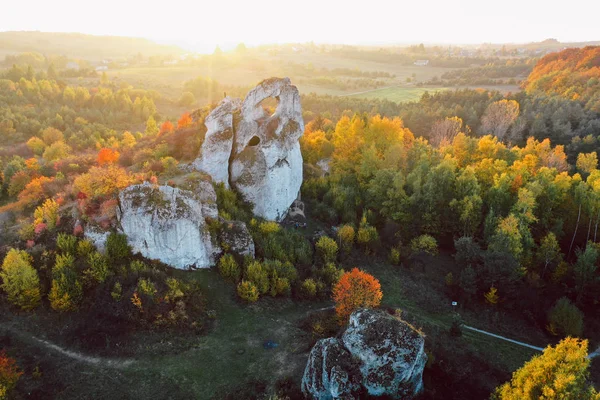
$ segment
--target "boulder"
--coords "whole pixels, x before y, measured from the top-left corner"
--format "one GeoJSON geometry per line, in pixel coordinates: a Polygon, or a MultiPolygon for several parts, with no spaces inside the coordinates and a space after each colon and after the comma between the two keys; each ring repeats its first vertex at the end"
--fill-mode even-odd
{"type": "Polygon", "coordinates": [[[340,339],[332,338],[321,340],[311,350],[301,385],[303,393],[309,398],[321,400],[363,398],[365,394],[372,396],[384,396],[397,399],[411,399],[422,391],[422,374],[427,358],[424,349],[424,337],[410,325],[398,318],[381,311],[363,309],[352,314],[347,328],[340,339]]]}
{"type": "Polygon", "coordinates": [[[168,186],[153,185],[147,182],[143,184],[130,186],[122,191],[119,195],[120,208],[118,217],[121,229],[126,234],[133,251],[141,253],[145,257],[159,260],[174,267],[182,269],[187,267],[206,268],[214,264],[215,256],[221,251],[213,241],[208,226],[210,220],[216,220],[218,216],[216,201],[216,194],[210,181],[199,181],[194,190],[184,190],[168,186]]]}
{"type": "Polygon", "coordinates": [[[385,395],[399,399],[408,399],[413,397],[422,390],[422,374],[427,358],[424,349],[424,337],[409,324],[393,316],[381,311],[365,309],[356,311],[351,315],[348,327],[342,337],[343,344],[353,356],[360,360],[360,369],[362,377],[362,384],[369,394],[375,396],[385,395]]]}
{"type": "Polygon", "coordinates": [[[302,182],[303,173],[302,169],[303,165],[299,142],[304,129],[299,92],[289,79],[272,78],[262,82],[247,95],[243,103],[226,98],[211,113],[206,119],[207,132],[205,141],[202,146],[200,157],[194,162],[194,167],[211,175],[214,181],[226,183],[238,190],[246,200],[254,206],[254,214],[265,219],[279,221],[283,220],[289,207],[298,196],[302,182]],[[263,101],[274,97],[278,103],[275,110],[272,114],[263,107],[263,101]]]}
{"type": "Polygon", "coordinates": [[[326,400],[340,399],[349,400],[358,399],[360,394],[361,387],[360,380],[360,372],[356,362],[340,340],[335,338],[326,338],[318,341],[311,351],[309,357],[302,380],[301,389],[306,396],[313,399],[326,400]]]}
{"type": "Polygon", "coordinates": [[[223,220],[221,226],[220,234],[221,244],[224,250],[229,251],[240,256],[250,256],[254,259],[255,253],[255,245],[252,237],[245,223],[240,221],[227,221],[223,220]]]}
{"type": "Polygon", "coordinates": [[[224,183],[225,187],[229,188],[229,160],[232,152],[234,129],[234,117],[239,115],[241,107],[241,100],[227,97],[211,112],[205,120],[207,130],[200,154],[193,165],[198,170],[206,173],[210,175],[214,182],[224,183]]]}

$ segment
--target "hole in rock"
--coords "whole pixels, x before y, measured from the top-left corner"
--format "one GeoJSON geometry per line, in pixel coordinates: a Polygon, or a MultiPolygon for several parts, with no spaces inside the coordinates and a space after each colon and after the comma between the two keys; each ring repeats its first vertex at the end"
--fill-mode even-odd
{"type": "Polygon", "coordinates": [[[259,103],[259,104],[263,109],[266,115],[272,116],[275,112],[277,108],[279,105],[279,98],[280,97],[276,96],[274,97],[270,97],[266,98],[259,103]]]}
{"type": "Polygon", "coordinates": [[[248,143],[248,146],[255,146],[259,144],[260,142],[260,138],[257,136],[253,136],[248,143]]]}

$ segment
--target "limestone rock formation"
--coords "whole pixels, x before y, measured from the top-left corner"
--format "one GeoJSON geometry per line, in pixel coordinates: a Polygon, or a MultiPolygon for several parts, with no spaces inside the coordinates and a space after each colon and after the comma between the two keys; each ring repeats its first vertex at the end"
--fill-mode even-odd
{"type": "Polygon", "coordinates": [[[302,156],[300,150],[299,140],[304,130],[299,92],[289,79],[272,78],[262,82],[255,88],[249,92],[242,104],[227,98],[206,118],[207,136],[202,146],[200,158],[195,161],[194,166],[201,171],[209,173],[216,182],[227,182],[241,193],[244,199],[254,205],[254,214],[269,220],[282,221],[291,203],[297,198],[302,182],[302,156]],[[275,110],[271,115],[261,104],[269,98],[275,98],[278,102],[275,110]],[[228,180],[224,180],[226,171],[228,180]]]}
{"type": "Polygon", "coordinates": [[[207,130],[202,147],[200,156],[194,161],[194,166],[197,170],[208,173],[212,178],[214,182],[224,183],[227,188],[229,188],[229,159],[232,152],[234,129],[234,114],[238,115],[241,108],[241,100],[227,97],[213,110],[205,120],[207,130]]]}
{"type": "Polygon", "coordinates": [[[220,237],[223,248],[235,254],[242,256],[250,256],[254,258],[255,254],[255,245],[252,237],[245,223],[240,221],[227,221],[223,220],[221,226],[220,237]]]}
{"type": "MultiPolygon", "coordinates": [[[[327,339],[338,343],[356,362],[359,370],[357,378],[362,389],[371,396],[385,396],[398,399],[411,399],[422,390],[422,374],[427,358],[424,349],[424,337],[407,323],[386,313],[375,310],[358,310],[351,315],[348,327],[340,339],[327,339]]],[[[348,379],[353,382],[352,370],[343,356],[323,357],[324,349],[335,348],[337,354],[346,354],[329,342],[320,341],[311,351],[302,382],[302,390],[308,397],[321,400],[332,399],[352,398],[354,397],[333,396],[331,372],[343,371],[347,373],[348,379]],[[328,359],[328,365],[319,369],[320,360],[328,359]]]]}
{"type": "Polygon", "coordinates": [[[98,227],[92,224],[88,223],[84,229],[84,237],[92,242],[99,252],[103,253],[105,252],[106,242],[110,233],[110,231],[105,230],[98,227]]]}
{"type": "Polygon", "coordinates": [[[317,342],[311,351],[309,357],[302,381],[301,387],[304,394],[311,398],[322,400],[342,399],[349,400],[358,399],[359,393],[361,388],[360,381],[360,372],[358,368],[358,364],[353,359],[351,354],[343,347],[343,343],[339,339],[333,338],[327,338],[317,342]]]}
{"type": "Polygon", "coordinates": [[[209,220],[218,218],[216,195],[211,183],[207,181],[200,181],[194,191],[164,186],[157,186],[147,183],[131,186],[123,190],[119,196],[120,205],[119,220],[122,231],[127,235],[128,241],[134,252],[139,252],[144,256],[151,259],[157,259],[176,268],[185,268],[190,267],[203,268],[213,266],[215,256],[220,250],[213,241],[207,225],[209,220]]]}

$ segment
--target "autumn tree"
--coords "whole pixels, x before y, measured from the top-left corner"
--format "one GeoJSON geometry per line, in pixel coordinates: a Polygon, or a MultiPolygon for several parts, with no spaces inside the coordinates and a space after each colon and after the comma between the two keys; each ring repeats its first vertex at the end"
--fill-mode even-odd
{"type": "Polygon", "coordinates": [[[432,145],[438,147],[448,145],[452,142],[458,133],[460,133],[463,123],[462,119],[458,117],[454,117],[448,118],[449,117],[435,122],[432,126],[429,135],[429,139],[432,145]]]}
{"type": "Polygon", "coordinates": [[[360,308],[368,308],[377,307],[380,303],[383,295],[379,281],[371,275],[354,267],[351,271],[343,274],[333,289],[333,298],[336,304],[336,312],[341,321],[346,321],[352,312],[360,308]]]}
{"type": "Polygon", "coordinates": [[[590,361],[587,357],[588,341],[568,337],[554,347],[548,346],[541,355],[535,356],[521,368],[514,373],[511,380],[498,388],[492,398],[499,400],[575,399],[582,400],[598,399],[598,393],[588,383],[590,361]]]}
{"type": "Polygon", "coordinates": [[[487,108],[481,120],[481,126],[480,130],[483,135],[491,134],[503,141],[504,140],[508,139],[509,130],[516,120],[519,115],[519,103],[514,100],[508,100],[504,99],[491,103],[487,108]]]}
{"type": "Polygon", "coordinates": [[[64,136],[62,132],[57,129],[52,127],[47,127],[42,133],[42,138],[44,142],[47,146],[50,146],[55,143],[64,141],[64,136]]]}
{"type": "Polygon", "coordinates": [[[156,135],[159,131],[159,129],[155,120],[151,114],[147,119],[145,133],[150,136],[152,136],[156,135]]]}
{"type": "Polygon", "coordinates": [[[538,248],[537,252],[537,256],[538,262],[543,263],[543,269],[541,275],[543,278],[549,265],[553,263],[558,263],[562,259],[562,255],[558,241],[554,233],[550,232],[542,239],[538,248]]]}
{"type": "Polygon", "coordinates": [[[39,277],[37,271],[33,268],[31,256],[23,250],[11,249],[7,254],[3,262],[0,276],[2,279],[2,288],[7,294],[9,301],[15,305],[25,310],[33,309],[38,306],[41,298],[39,277]]]}
{"type": "Polygon", "coordinates": [[[576,164],[578,170],[587,175],[589,175],[593,170],[597,168],[598,164],[597,152],[592,152],[587,154],[583,153],[578,154],[576,164]]]}
{"type": "Polygon", "coordinates": [[[331,262],[335,262],[336,258],[337,258],[338,248],[336,241],[326,236],[321,236],[315,245],[317,253],[320,257],[324,264],[331,262]]]}
{"type": "Polygon", "coordinates": [[[43,153],[43,158],[47,161],[56,161],[67,157],[72,153],[72,148],[63,142],[61,141],[57,141],[46,147],[43,153]]]}
{"type": "Polygon", "coordinates": [[[116,162],[118,161],[120,155],[118,151],[112,149],[106,148],[102,148],[99,152],[97,156],[97,162],[100,166],[117,163],[116,162]]]}
{"type": "Polygon", "coordinates": [[[52,232],[55,229],[59,222],[59,204],[53,199],[47,199],[41,206],[37,207],[34,213],[34,225],[45,224],[45,228],[52,232]]]}
{"type": "Polygon", "coordinates": [[[18,367],[15,360],[7,356],[5,351],[1,349],[0,354],[0,399],[7,399],[9,394],[16,385],[19,379],[23,374],[23,373],[18,367]]]}
{"type": "Polygon", "coordinates": [[[174,127],[171,121],[167,120],[166,121],[162,123],[160,128],[159,133],[161,135],[163,134],[172,132],[174,129],[174,127]]]}
{"type": "Polygon", "coordinates": [[[343,225],[338,229],[337,233],[338,239],[340,242],[342,250],[347,253],[351,251],[355,238],[355,228],[351,225],[343,225]]]}
{"type": "Polygon", "coordinates": [[[177,124],[177,129],[180,129],[188,127],[192,124],[192,119],[189,113],[185,112],[178,121],[177,124]]]}

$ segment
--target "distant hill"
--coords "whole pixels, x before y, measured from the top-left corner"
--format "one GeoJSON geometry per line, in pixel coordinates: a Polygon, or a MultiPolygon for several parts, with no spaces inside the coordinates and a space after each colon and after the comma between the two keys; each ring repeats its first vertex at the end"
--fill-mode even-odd
{"type": "Polygon", "coordinates": [[[600,112],[600,46],[590,46],[583,48],[571,48],[549,54],[540,59],[532,71],[524,84],[525,90],[529,93],[541,92],[551,95],[559,95],[566,98],[585,102],[587,108],[600,112]]]}
{"type": "Polygon", "coordinates": [[[92,61],[96,61],[106,58],[126,58],[140,53],[145,56],[162,55],[178,55],[186,53],[181,47],[158,44],[148,39],[127,37],[109,36],[98,36],[76,33],[56,33],[33,31],[9,31],[0,33],[0,52],[5,53],[37,52],[46,55],[63,55],[73,58],[82,58],[92,61]]]}

